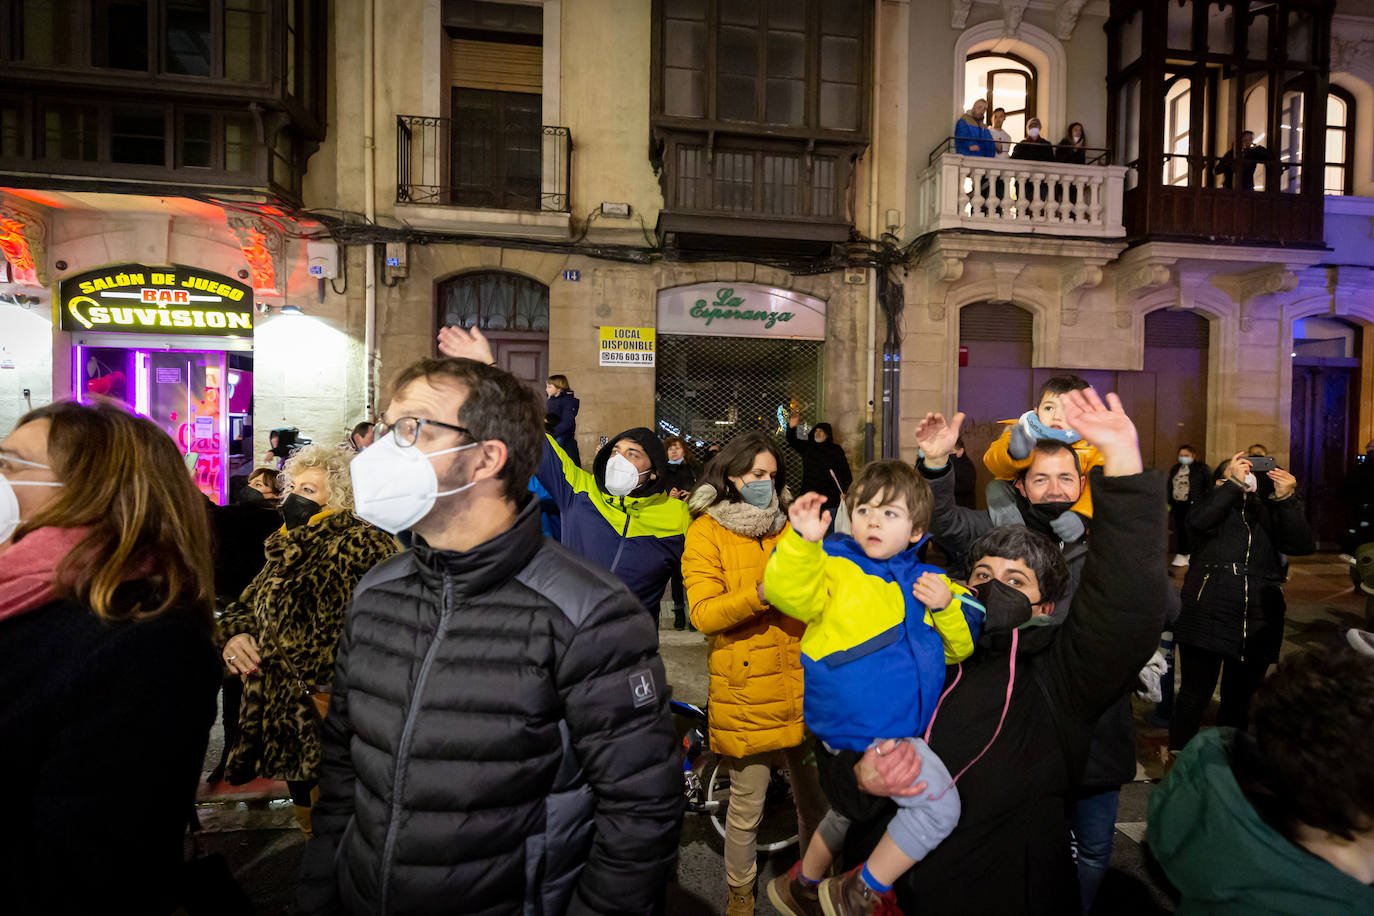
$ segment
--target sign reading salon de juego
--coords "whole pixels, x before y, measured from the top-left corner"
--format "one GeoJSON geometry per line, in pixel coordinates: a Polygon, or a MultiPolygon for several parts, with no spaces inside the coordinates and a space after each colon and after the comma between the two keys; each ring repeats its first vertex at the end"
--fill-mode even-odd
{"type": "Polygon", "coordinates": [[[60,285],[60,325],[63,330],[77,332],[128,332],[179,335],[216,336],[252,336],[254,298],[250,287],[228,276],[182,265],[152,267],[139,264],[121,264],[90,271],[64,279],[60,285]]]}

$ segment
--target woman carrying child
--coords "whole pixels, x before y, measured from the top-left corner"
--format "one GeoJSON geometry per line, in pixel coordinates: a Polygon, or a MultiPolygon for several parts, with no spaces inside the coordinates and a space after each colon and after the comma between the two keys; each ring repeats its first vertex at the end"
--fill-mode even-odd
{"type": "Polygon", "coordinates": [[[694,519],[686,535],[682,564],[692,624],[709,639],[709,739],[711,747],[729,764],[731,786],[724,854],[729,893],[726,916],[753,916],[756,874],[756,834],[774,764],[787,766],[797,807],[802,849],[826,810],[814,762],[807,762],[802,713],[803,680],[799,645],[806,625],[773,609],[763,598],[763,570],[786,526],[789,495],[784,487],[785,465],[782,453],[766,434],[754,431],[733,439],[708,465],[688,504],[694,519]]]}

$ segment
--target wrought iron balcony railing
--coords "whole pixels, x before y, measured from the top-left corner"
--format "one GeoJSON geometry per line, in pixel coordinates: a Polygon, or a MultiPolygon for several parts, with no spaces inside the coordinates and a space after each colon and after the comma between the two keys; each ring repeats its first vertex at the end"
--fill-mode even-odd
{"type": "Polygon", "coordinates": [[[562,126],[478,123],[449,118],[401,115],[397,117],[397,203],[534,211],[570,212],[569,184],[572,143],[569,129],[562,126]]]}

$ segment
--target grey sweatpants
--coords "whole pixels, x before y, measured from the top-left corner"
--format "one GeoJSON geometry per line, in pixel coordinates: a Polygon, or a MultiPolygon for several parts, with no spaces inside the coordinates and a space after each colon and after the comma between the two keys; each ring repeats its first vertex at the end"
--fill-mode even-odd
{"type": "MultiPolygon", "coordinates": [[[[904,854],[919,862],[952,832],[960,816],[961,806],[958,792],[945,765],[921,738],[907,738],[922,759],[922,768],[915,782],[925,782],[928,788],[919,795],[893,798],[900,808],[889,823],[887,831],[904,854]]],[[[831,852],[841,851],[851,822],[832,807],[819,824],[817,834],[831,852]]]]}

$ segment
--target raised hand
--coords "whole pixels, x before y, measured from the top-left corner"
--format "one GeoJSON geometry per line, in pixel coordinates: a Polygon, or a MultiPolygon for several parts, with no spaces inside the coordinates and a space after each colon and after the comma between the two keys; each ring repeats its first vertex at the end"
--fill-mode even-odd
{"type": "Polygon", "coordinates": [[[1274,496],[1276,500],[1286,499],[1294,493],[1297,485],[1296,478],[1286,470],[1280,468],[1276,468],[1266,474],[1274,484],[1275,489],[1274,496]]]}
{"type": "Polygon", "coordinates": [[[950,455],[955,449],[965,414],[960,412],[953,415],[952,423],[947,422],[941,413],[927,413],[915,431],[916,440],[924,455],[924,462],[927,468],[936,469],[944,467],[950,455]]]}
{"type": "Polygon", "coordinates": [[[1245,452],[1237,452],[1229,462],[1227,473],[1229,478],[1244,490],[1248,485],[1246,479],[1251,473],[1252,467],[1245,452]]]}
{"type": "Polygon", "coordinates": [[[948,585],[938,574],[931,572],[924,572],[913,586],[913,596],[931,610],[939,610],[947,607],[954,598],[948,585]]]}
{"type": "Polygon", "coordinates": [[[440,352],[449,357],[469,359],[488,364],[495,363],[490,344],[480,330],[474,327],[470,331],[455,326],[441,328],[438,334],[438,345],[440,352]]]}
{"type": "Polygon", "coordinates": [[[823,540],[829,528],[831,517],[829,510],[821,511],[826,497],[814,492],[808,492],[794,501],[789,509],[789,520],[793,529],[807,541],[816,542],[823,540]]]}
{"type": "Polygon", "coordinates": [[[1067,392],[1061,396],[1065,419],[1074,430],[1102,453],[1104,460],[1104,475],[1109,476],[1125,476],[1140,473],[1144,468],[1139,449],[1138,435],[1134,424],[1124,410],[1120,397],[1113,393],[1108,394],[1106,405],[1094,389],[1067,392]]]}

